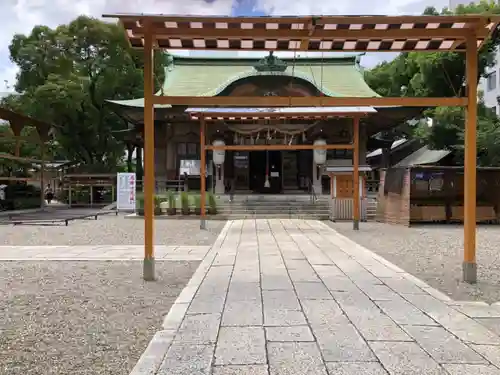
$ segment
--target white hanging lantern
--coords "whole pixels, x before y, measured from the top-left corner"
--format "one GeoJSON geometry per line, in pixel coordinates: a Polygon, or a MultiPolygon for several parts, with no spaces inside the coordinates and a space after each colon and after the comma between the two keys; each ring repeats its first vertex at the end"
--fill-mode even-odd
{"type": "MultiPolygon", "coordinates": [[[[314,161],[317,165],[321,165],[325,164],[327,155],[327,150],[325,149],[314,149],[314,161]]],[[[314,145],[316,146],[321,145],[325,145],[327,144],[325,140],[323,139],[318,139],[314,141],[314,145]]]]}
{"type": "MultiPolygon", "coordinates": [[[[213,161],[215,165],[219,166],[223,164],[225,159],[225,150],[213,150],[213,161]]],[[[216,140],[211,144],[214,146],[225,146],[225,142],[222,140],[216,140]]]]}

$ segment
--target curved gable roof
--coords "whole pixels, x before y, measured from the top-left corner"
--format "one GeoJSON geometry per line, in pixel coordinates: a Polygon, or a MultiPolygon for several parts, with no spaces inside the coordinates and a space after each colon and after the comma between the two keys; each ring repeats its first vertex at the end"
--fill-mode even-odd
{"type": "MultiPolygon", "coordinates": [[[[287,63],[287,69],[284,73],[268,72],[258,72],[254,67],[261,58],[219,57],[208,57],[178,56],[172,55],[174,62],[165,68],[165,79],[162,89],[163,95],[172,96],[216,96],[231,84],[242,79],[254,76],[269,75],[280,75],[298,78],[309,82],[326,95],[334,97],[376,97],[380,96],[367,85],[361,72],[356,63],[356,55],[336,57],[315,57],[279,58],[287,63]]],[[[108,102],[124,107],[144,107],[144,98],[125,100],[108,100],[108,102]]],[[[155,105],[155,108],[170,108],[170,105],[155,105]]],[[[157,95],[161,95],[160,91],[157,95]]]]}
{"type": "Polygon", "coordinates": [[[319,58],[281,59],[288,64],[286,71],[280,74],[275,72],[258,72],[253,67],[260,59],[211,58],[174,57],[172,66],[166,68],[166,77],[163,87],[164,96],[216,96],[232,83],[241,79],[254,76],[269,75],[282,75],[302,79],[312,84],[327,96],[352,97],[368,97],[379,96],[365,82],[361,71],[357,68],[354,57],[327,58],[323,59],[319,58]]]}

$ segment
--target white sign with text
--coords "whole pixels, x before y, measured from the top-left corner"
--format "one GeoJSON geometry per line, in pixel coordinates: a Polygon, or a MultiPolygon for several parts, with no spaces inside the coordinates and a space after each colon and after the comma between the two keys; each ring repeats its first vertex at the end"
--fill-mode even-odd
{"type": "Polygon", "coordinates": [[[125,210],[130,211],[136,209],[136,173],[117,173],[117,210],[125,210]]]}

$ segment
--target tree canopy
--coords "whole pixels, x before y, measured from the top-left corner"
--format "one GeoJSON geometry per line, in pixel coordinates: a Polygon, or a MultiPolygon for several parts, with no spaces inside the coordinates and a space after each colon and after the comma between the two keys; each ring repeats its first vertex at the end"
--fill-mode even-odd
{"type": "MultiPolygon", "coordinates": [[[[392,62],[384,62],[365,73],[366,81],[375,91],[384,96],[410,96],[447,97],[464,95],[465,73],[465,54],[449,52],[423,53],[412,52],[399,54],[392,62]]],[[[458,162],[462,162],[463,156],[464,127],[465,117],[463,108],[441,107],[427,110],[424,115],[433,118],[433,124],[431,128],[421,123],[414,131],[412,135],[423,140],[431,147],[437,149],[449,149],[455,152],[458,162]]],[[[500,143],[500,122],[494,111],[485,107],[481,97],[478,103],[478,161],[481,165],[500,166],[500,146],[494,146],[500,143]]],[[[495,35],[479,52],[478,80],[487,73],[487,68],[494,65],[496,50],[500,42],[500,38],[495,35]]],[[[478,4],[462,5],[455,9],[455,14],[477,14],[481,13],[500,14],[500,5],[493,2],[484,1],[478,4]]],[[[423,13],[428,15],[453,14],[450,10],[446,8],[439,12],[433,7],[429,7],[423,13]]]]}
{"type": "MultiPolygon", "coordinates": [[[[55,125],[54,137],[58,146],[57,152],[66,159],[85,163],[89,165],[98,164],[116,165],[119,158],[124,156],[125,145],[115,138],[115,131],[127,128],[127,123],[113,112],[106,103],[106,99],[116,100],[143,97],[143,58],[141,52],[130,48],[123,32],[119,26],[84,16],[81,16],[68,24],[53,29],[46,26],[35,26],[29,35],[15,35],[9,47],[11,61],[19,67],[15,89],[21,95],[13,95],[3,99],[3,105],[20,112],[55,125]]],[[[163,82],[163,54],[155,54],[155,74],[157,83],[163,82]]]]}

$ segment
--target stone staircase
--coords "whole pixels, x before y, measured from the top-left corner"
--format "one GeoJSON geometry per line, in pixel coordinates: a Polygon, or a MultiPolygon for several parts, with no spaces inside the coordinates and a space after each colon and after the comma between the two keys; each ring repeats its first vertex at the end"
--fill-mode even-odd
{"type": "Polygon", "coordinates": [[[377,205],[377,197],[378,196],[374,195],[373,196],[369,195],[368,197],[367,204],[366,213],[367,211],[367,221],[374,221],[376,217],[377,205]]]}
{"type": "Polygon", "coordinates": [[[230,200],[229,195],[222,195],[218,197],[218,217],[226,219],[278,218],[292,218],[324,220],[329,220],[329,195],[320,196],[313,202],[309,194],[303,194],[259,195],[252,194],[246,195],[236,194],[232,202],[230,200]]]}

